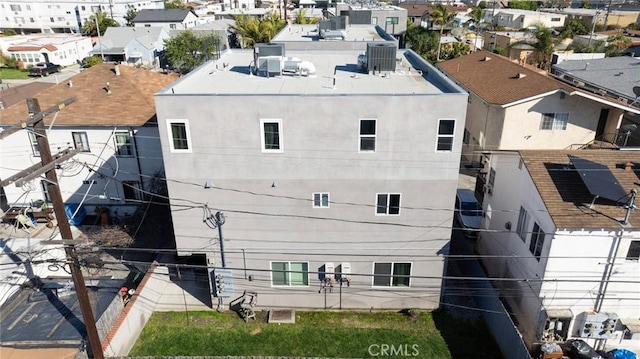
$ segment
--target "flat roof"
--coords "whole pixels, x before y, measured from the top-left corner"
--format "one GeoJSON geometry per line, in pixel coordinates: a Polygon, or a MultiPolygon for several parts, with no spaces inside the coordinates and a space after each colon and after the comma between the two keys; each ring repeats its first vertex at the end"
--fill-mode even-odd
{"type": "Polygon", "coordinates": [[[293,24],[286,27],[273,38],[271,42],[303,41],[310,42],[314,41],[329,42],[351,42],[349,41],[364,42],[387,41],[380,35],[376,29],[376,25],[348,25],[344,32],[345,36],[344,40],[324,40],[319,38],[318,28],[318,24],[293,24]]]}
{"type": "Polygon", "coordinates": [[[408,50],[400,50],[396,52],[396,72],[369,74],[357,70],[357,58],[362,50],[325,50],[287,51],[285,45],[285,56],[311,62],[316,67],[316,75],[307,77],[289,74],[273,77],[263,77],[250,74],[250,66],[253,61],[253,50],[231,50],[224,52],[219,60],[211,60],[162,90],[156,94],[197,95],[320,95],[324,96],[341,95],[428,95],[447,93],[465,93],[460,88],[444,76],[441,72],[418,56],[415,52],[408,50]]]}

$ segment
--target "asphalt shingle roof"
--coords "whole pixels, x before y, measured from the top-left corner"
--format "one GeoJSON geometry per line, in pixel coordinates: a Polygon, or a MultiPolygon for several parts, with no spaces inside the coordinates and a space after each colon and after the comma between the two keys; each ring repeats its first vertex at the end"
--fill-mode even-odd
{"type": "MultiPolygon", "coordinates": [[[[628,194],[633,188],[638,189],[638,185],[640,173],[640,151],[592,150],[566,151],[535,150],[518,151],[549,213],[557,228],[562,229],[619,229],[622,225],[617,221],[625,217],[624,199],[619,203],[609,200],[598,198],[593,209],[589,207],[594,198],[582,180],[578,172],[570,165],[568,154],[607,166],[623,190],[628,194]],[[628,161],[636,165],[630,170],[625,172],[625,165],[628,161]]],[[[629,228],[640,229],[640,214],[639,210],[632,210],[629,220],[629,228]]],[[[636,201],[640,201],[640,196],[636,201]]]]}
{"type": "Polygon", "coordinates": [[[563,89],[569,92],[574,91],[571,87],[559,81],[517,63],[499,55],[486,51],[480,51],[440,63],[438,67],[449,77],[490,104],[503,105],[553,91],[563,89]],[[518,76],[520,74],[525,76],[518,76]]]}
{"type": "MultiPolygon", "coordinates": [[[[144,124],[155,116],[155,105],[153,95],[158,91],[178,78],[174,73],[168,75],[123,65],[119,65],[120,75],[116,76],[113,64],[101,64],[92,67],[74,76],[68,80],[42,91],[35,96],[39,100],[40,108],[45,109],[65,99],[76,96],[78,101],[59,111],[54,125],[103,126],[140,126],[144,124]],[[107,81],[109,83],[110,95],[106,90],[107,81]],[[71,81],[73,86],[68,86],[71,81]]],[[[0,125],[11,125],[16,124],[28,117],[27,107],[24,102],[20,102],[6,108],[0,112],[0,125]]],[[[44,123],[49,123],[54,116],[47,116],[44,123]]]]}

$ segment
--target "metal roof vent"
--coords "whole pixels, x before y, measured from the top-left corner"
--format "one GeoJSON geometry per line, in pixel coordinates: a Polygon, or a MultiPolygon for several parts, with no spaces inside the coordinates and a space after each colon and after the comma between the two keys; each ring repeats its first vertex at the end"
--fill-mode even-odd
{"type": "Polygon", "coordinates": [[[491,59],[491,57],[487,56],[486,56],[481,60],[483,61],[487,62],[485,61],[490,61],[491,59]]]}
{"type": "Polygon", "coordinates": [[[527,75],[523,73],[519,73],[515,75],[514,78],[517,79],[521,79],[527,76],[527,75]]]}

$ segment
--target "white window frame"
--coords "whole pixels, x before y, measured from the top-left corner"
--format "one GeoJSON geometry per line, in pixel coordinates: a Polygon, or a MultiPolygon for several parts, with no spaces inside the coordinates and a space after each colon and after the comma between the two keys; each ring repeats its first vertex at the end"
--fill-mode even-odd
{"type": "Polygon", "coordinates": [[[260,119],[260,126],[261,148],[262,153],[283,153],[284,150],[283,123],[282,119],[260,119]],[[265,136],[265,131],[264,126],[269,123],[278,123],[278,139],[279,149],[266,149],[265,136]]]}
{"type": "Polygon", "coordinates": [[[569,113],[542,113],[541,116],[542,116],[540,124],[540,131],[563,131],[567,129],[569,117],[569,113]]]}
{"type": "Polygon", "coordinates": [[[544,245],[546,237],[546,234],[539,224],[535,221],[534,224],[531,235],[531,241],[529,245],[529,250],[534,257],[539,261],[540,261],[544,249],[544,245]],[[537,232],[534,228],[538,227],[537,232]]]}
{"type": "Polygon", "coordinates": [[[401,214],[402,200],[402,194],[400,193],[376,193],[375,204],[375,215],[378,216],[398,216],[401,214]],[[397,215],[396,213],[391,214],[389,213],[390,209],[390,199],[392,195],[396,195],[399,196],[398,211],[397,215]],[[380,195],[386,195],[387,202],[386,205],[386,212],[384,213],[378,213],[378,209],[379,205],[378,200],[380,195]]]}
{"type": "Polygon", "coordinates": [[[167,130],[170,148],[170,152],[175,153],[192,153],[192,142],[190,134],[189,119],[167,119],[167,130]],[[184,124],[186,133],[187,149],[175,149],[172,127],[173,124],[184,124]]]}
{"type": "Polygon", "coordinates": [[[438,119],[438,125],[436,131],[436,135],[437,137],[435,145],[436,152],[452,152],[455,146],[455,134],[457,126],[457,120],[453,118],[441,118],[443,119],[438,119]],[[441,123],[444,121],[453,121],[453,133],[451,134],[440,134],[440,129],[441,123]],[[442,138],[451,138],[451,149],[441,150],[438,149],[440,140],[442,138]]]}
{"type": "MultiPolygon", "coordinates": [[[[413,273],[413,262],[407,261],[400,261],[396,262],[372,262],[372,275],[371,284],[373,288],[411,288],[411,280],[413,273]],[[409,264],[410,268],[409,275],[409,282],[408,286],[393,285],[394,273],[394,268],[395,264],[409,264]],[[375,285],[376,271],[375,273],[376,264],[391,264],[391,272],[389,275],[389,285],[375,285]]],[[[381,277],[384,274],[380,274],[381,277]]]]}
{"type": "Polygon", "coordinates": [[[127,180],[123,180],[122,182],[123,192],[123,199],[126,201],[142,201],[143,199],[143,195],[141,183],[139,181],[131,180],[132,181],[127,180]],[[127,198],[125,194],[129,189],[132,190],[135,198],[127,198]],[[126,191],[125,188],[129,188],[126,191]]]}
{"type": "Polygon", "coordinates": [[[88,138],[87,132],[85,131],[73,131],[72,134],[72,139],[74,144],[74,148],[78,150],[78,145],[79,143],[82,148],[82,152],[90,152],[90,148],[88,138]],[[79,136],[80,142],[76,141],[76,136],[79,136]]]}
{"type": "Polygon", "coordinates": [[[287,261],[281,260],[283,261],[269,261],[270,283],[271,287],[290,287],[297,288],[295,287],[302,288],[310,286],[309,267],[309,261],[287,261]],[[307,284],[295,285],[291,285],[291,263],[306,263],[307,267],[306,275],[307,277],[307,284]],[[287,267],[285,271],[287,275],[287,284],[282,285],[280,284],[274,284],[273,279],[273,263],[286,263],[287,267]]]}
{"type": "Polygon", "coordinates": [[[113,135],[113,139],[115,147],[115,153],[116,157],[134,157],[135,155],[135,148],[133,140],[133,135],[131,131],[129,130],[125,130],[121,131],[115,131],[113,135]],[[120,154],[118,145],[117,136],[119,134],[127,134],[130,140],[129,143],[125,146],[130,146],[131,150],[131,154],[120,154]]]}
{"type": "Polygon", "coordinates": [[[377,125],[378,121],[377,118],[360,118],[358,122],[358,134],[359,132],[358,141],[358,151],[361,153],[376,153],[378,145],[377,136],[377,125]],[[368,134],[362,134],[362,121],[374,121],[374,135],[368,134]],[[362,150],[362,139],[365,138],[373,139],[374,143],[374,150],[362,150]]]}
{"type": "Polygon", "coordinates": [[[328,192],[316,192],[312,194],[312,204],[313,208],[330,208],[330,193],[328,192]],[[325,194],[327,199],[327,204],[323,205],[322,199],[325,194]],[[319,202],[318,200],[319,205],[316,205],[316,196],[318,196],[319,202]]]}

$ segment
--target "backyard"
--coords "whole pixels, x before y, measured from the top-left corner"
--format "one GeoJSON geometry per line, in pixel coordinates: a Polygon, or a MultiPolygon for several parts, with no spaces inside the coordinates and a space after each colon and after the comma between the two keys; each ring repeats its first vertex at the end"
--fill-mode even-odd
{"type": "Polygon", "coordinates": [[[233,312],[155,312],[143,330],[130,355],[139,356],[179,355],[184,356],[249,356],[253,355],[274,356],[369,358],[380,356],[408,356],[416,358],[501,358],[500,354],[483,323],[474,323],[449,317],[445,312],[413,312],[409,313],[387,312],[296,312],[295,324],[266,324],[266,312],[257,312],[257,321],[245,323],[233,312]]]}

